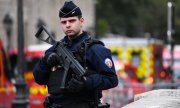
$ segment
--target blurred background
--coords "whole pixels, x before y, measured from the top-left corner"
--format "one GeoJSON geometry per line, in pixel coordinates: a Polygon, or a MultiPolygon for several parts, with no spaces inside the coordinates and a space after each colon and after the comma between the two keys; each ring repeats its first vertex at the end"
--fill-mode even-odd
{"type": "MultiPolygon", "coordinates": [[[[74,2],[81,8],[83,16],[85,19],[85,23],[84,30],[88,31],[93,37],[102,40],[111,51],[119,81],[118,87],[103,92],[104,96],[101,101],[104,103],[110,103],[112,108],[119,108],[133,101],[134,95],[156,89],[166,88],[171,89],[179,89],[180,69],[180,31],[177,29],[180,29],[180,1],[176,0],[115,0],[111,1],[107,0],[71,0],[74,2]]],[[[37,85],[34,81],[32,73],[34,65],[44,54],[44,51],[51,46],[44,43],[35,38],[35,35],[38,29],[41,25],[45,25],[53,36],[59,41],[64,35],[60,26],[60,21],[58,16],[60,7],[64,4],[65,0],[0,0],[0,77],[0,108],[24,108],[28,107],[33,108],[41,108],[44,100],[44,97],[48,95],[46,87],[37,85]]]]}
{"type": "MultiPolygon", "coordinates": [[[[59,10],[62,5],[63,5],[65,0],[52,0],[54,1],[46,0],[23,0],[23,14],[24,34],[24,40],[25,46],[27,46],[31,44],[36,44],[38,43],[36,38],[34,38],[34,36],[37,31],[38,27],[39,27],[43,24],[47,26],[52,33],[60,39],[60,38],[64,36],[63,32],[61,30],[59,18],[59,10]]],[[[17,0],[0,0],[0,17],[1,21],[0,26],[0,37],[2,38],[5,45],[6,47],[8,43],[8,42],[12,44],[11,47],[16,47],[17,45],[17,27],[18,27],[17,23],[18,19],[17,12],[18,12],[17,7],[17,0]],[[7,39],[6,32],[3,21],[7,14],[12,21],[11,34],[11,38],[9,39],[7,39]]],[[[95,10],[94,5],[95,7],[95,1],[91,0],[82,1],[76,0],[74,0],[75,3],[80,6],[81,10],[82,8],[83,16],[85,17],[86,21],[85,29],[89,29],[91,32],[95,24],[95,10]],[[87,6],[83,5],[85,4],[89,4],[87,6]]]]}

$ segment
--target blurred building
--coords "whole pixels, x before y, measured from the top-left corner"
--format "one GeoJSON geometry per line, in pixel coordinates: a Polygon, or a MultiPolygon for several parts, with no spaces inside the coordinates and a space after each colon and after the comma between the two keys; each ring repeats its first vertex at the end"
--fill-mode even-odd
{"type": "MultiPolygon", "coordinates": [[[[64,36],[64,35],[61,29],[58,14],[60,8],[64,3],[65,0],[24,0],[23,6],[24,12],[23,10],[24,18],[24,40],[25,46],[27,46],[31,44],[37,44],[39,43],[35,36],[34,36],[37,31],[38,25],[44,23],[48,28],[50,32],[51,32],[59,39],[64,36]]],[[[9,41],[11,44],[10,48],[16,48],[17,46],[17,0],[0,0],[0,37],[4,42],[4,43],[6,47],[9,41]],[[13,21],[13,25],[12,34],[11,38],[8,40],[6,34],[5,29],[3,25],[3,21],[4,17],[7,13],[9,14],[13,21]]],[[[85,19],[85,24],[84,29],[92,33],[93,33],[95,24],[95,11],[94,13],[95,0],[71,0],[74,1],[82,10],[82,12],[85,19]]]]}

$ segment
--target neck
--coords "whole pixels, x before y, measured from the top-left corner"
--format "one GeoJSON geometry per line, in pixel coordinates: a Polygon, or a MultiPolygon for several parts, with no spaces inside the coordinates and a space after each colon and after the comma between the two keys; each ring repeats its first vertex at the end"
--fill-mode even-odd
{"type": "Polygon", "coordinates": [[[72,40],[79,36],[83,33],[82,29],[80,32],[74,35],[70,36],[67,37],[71,40],[72,40]]]}

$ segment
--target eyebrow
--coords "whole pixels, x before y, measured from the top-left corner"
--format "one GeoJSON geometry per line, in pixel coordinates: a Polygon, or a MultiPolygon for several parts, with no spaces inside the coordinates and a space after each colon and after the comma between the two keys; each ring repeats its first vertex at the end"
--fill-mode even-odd
{"type": "Polygon", "coordinates": [[[61,21],[61,23],[70,22],[78,20],[76,19],[69,19],[71,20],[67,20],[61,21]]]}

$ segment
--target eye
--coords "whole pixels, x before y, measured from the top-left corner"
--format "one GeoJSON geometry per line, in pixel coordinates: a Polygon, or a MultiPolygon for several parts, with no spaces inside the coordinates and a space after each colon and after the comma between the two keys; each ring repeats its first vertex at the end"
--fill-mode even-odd
{"type": "Polygon", "coordinates": [[[61,24],[66,24],[66,21],[61,21],[61,24]]]}
{"type": "Polygon", "coordinates": [[[68,21],[71,23],[72,23],[76,21],[76,19],[73,19],[68,21]]]}

